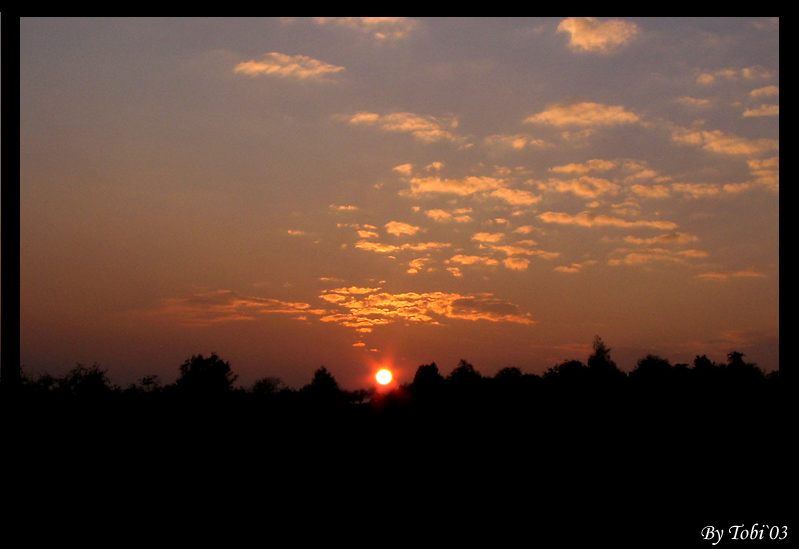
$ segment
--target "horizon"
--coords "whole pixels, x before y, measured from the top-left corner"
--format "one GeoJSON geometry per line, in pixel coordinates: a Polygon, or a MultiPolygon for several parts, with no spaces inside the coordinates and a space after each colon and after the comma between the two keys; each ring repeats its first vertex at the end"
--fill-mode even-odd
{"type": "Polygon", "coordinates": [[[77,363],[99,363],[119,385],[153,374],[170,383],[187,356],[215,353],[230,363],[244,387],[268,375],[299,388],[324,365],[344,388],[364,387],[378,367],[389,367],[398,383],[408,383],[419,365],[436,362],[445,375],[464,357],[487,377],[508,366],[537,375],[564,361],[589,357],[594,336],[602,336],[620,369],[628,373],[648,353],[689,365],[697,354],[720,362],[736,350],[767,373],[779,368],[779,20],[775,18],[421,18],[101,19],[22,18],[21,22],[20,359],[27,373],[63,374],[77,363]]]}

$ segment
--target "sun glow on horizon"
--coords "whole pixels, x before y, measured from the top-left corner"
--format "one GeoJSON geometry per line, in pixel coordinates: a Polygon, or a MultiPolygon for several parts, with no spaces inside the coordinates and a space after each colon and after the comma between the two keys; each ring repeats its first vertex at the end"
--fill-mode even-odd
{"type": "Polygon", "coordinates": [[[390,384],[393,380],[393,375],[391,371],[387,369],[383,368],[378,371],[375,375],[375,379],[377,383],[384,386],[390,384]]]}

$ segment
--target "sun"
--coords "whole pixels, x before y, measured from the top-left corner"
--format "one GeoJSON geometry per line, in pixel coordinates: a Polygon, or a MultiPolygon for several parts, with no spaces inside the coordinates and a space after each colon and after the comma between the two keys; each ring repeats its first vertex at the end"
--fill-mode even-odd
{"type": "Polygon", "coordinates": [[[391,383],[393,379],[393,375],[391,371],[387,369],[383,368],[378,371],[375,375],[376,381],[381,385],[387,385],[391,383]]]}

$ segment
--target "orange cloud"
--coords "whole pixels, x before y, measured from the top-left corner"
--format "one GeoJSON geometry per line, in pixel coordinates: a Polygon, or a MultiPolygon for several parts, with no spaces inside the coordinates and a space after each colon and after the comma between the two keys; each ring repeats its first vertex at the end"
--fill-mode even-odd
{"type": "Polygon", "coordinates": [[[668,186],[664,185],[649,185],[635,184],[630,187],[631,191],[635,194],[643,198],[651,198],[653,199],[668,198],[671,194],[668,186]]]}
{"type": "Polygon", "coordinates": [[[684,106],[695,108],[705,108],[711,106],[712,102],[710,99],[704,98],[697,98],[689,96],[683,96],[676,99],[675,101],[680,104],[684,106]]]}
{"type": "Polygon", "coordinates": [[[377,232],[366,230],[358,230],[357,233],[359,237],[363,239],[372,238],[376,238],[379,236],[377,232]]]}
{"type": "Polygon", "coordinates": [[[494,243],[498,242],[504,238],[504,233],[492,233],[480,232],[474,234],[471,239],[478,242],[487,243],[494,243]]]}
{"type": "Polygon", "coordinates": [[[538,187],[561,193],[570,193],[582,198],[593,199],[605,194],[617,194],[620,188],[618,185],[606,179],[588,176],[582,176],[578,178],[570,180],[560,180],[552,179],[547,184],[540,183],[538,187]]]}
{"type": "Polygon", "coordinates": [[[420,227],[411,225],[403,222],[391,221],[385,224],[386,232],[395,236],[402,236],[404,235],[411,236],[417,233],[420,229],[420,227]]]}
{"type": "Polygon", "coordinates": [[[607,265],[614,266],[626,265],[631,266],[640,265],[658,262],[685,263],[687,259],[694,259],[707,257],[707,252],[693,249],[677,251],[661,248],[652,248],[644,250],[626,253],[620,258],[610,259],[607,265]]]}
{"type": "Polygon", "coordinates": [[[697,275],[697,278],[710,281],[726,281],[733,278],[764,278],[766,275],[760,272],[752,270],[743,270],[739,271],[715,272],[706,272],[697,275]]]}
{"type": "Polygon", "coordinates": [[[445,118],[419,115],[408,112],[399,112],[382,115],[370,112],[359,112],[353,115],[341,117],[353,125],[373,126],[383,131],[395,133],[408,133],[416,139],[423,142],[430,143],[440,141],[460,141],[463,140],[451,131],[458,127],[458,122],[456,118],[445,118]]]}
{"type": "Polygon", "coordinates": [[[699,146],[706,150],[716,153],[734,155],[756,155],[778,149],[778,142],[773,139],[749,139],[730,134],[726,134],[719,130],[694,130],[682,128],[678,128],[672,131],[672,137],[673,141],[683,144],[699,146]]]}
{"type": "Polygon", "coordinates": [[[543,124],[558,127],[565,127],[569,126],[586,127],[610,126],[640,122],[640,118],[635,113],[628,111],[622,106],[607,105],[593,102],[581,102],[581,103],[553,105],[543,111],[525,119],[526,123],[543,124]]]}
{"type": "Polygon", "coordinates": [[[327,76],[344,71],[345,67],[333,65],[304,55],[289,55],[277,52],[265,53],[261,61],[251,60],[239,63],[234,69],[234,73],[254,77],[265,75],[300,80],[306,80],[325,81],[327,76]]]}
{"type": "Polygon", "coordinates": [[[513,257],[509,257],[503,260],[503,265],[507,268],[511,270],[526,270],[528,267],[530,262],[526,259],[513,257]]]}
{"type": "Polygon", "coordinates": [[[526,191],[504,188],[500,188],[491,192],[490,196],[504,201],[513,206],[519,206],[532,205],[540,202],[541,197],[526,191]]]}
{"type": "Polygon", "coordinates": [[[357,211],[359,207],[349,204],[338,205],[336,204],[330,204],[329,208],[332,209],[330,210],[345,212],[343,211],[357,211]]]}
{"type": "Polygon", "coordinates": [[[746,80],[765,79],[773,77],[773,72],[764,67],[754,67],[747,67],[739,69],[735,68],[728,68],[720,69],[715,71],[703,72],[698,75],[696,79],[697,83],[707,86],[715,83],[720,80],[724,80],[733,81],[741,79],[746,80]]]}
{"type": "Polygon", "coordinates": [[[674,232],[647,238],[643,238],[631,236],[625,236],[624,241],[628,243],[640,245],[660,245],[671,244],[680,245],[695,242],[699,239],[695,235],[679,232],[674,232]]]}
{"type": "Polygon", "coordinates": [[[526,226],[520,226],[513,230],[513,233],[522,234],[529,234],[535,231],[536,230],[533,226],[529,225],[524,225],[526,226]]]}
{"type": "Polygon", "coordinates": [[[593,265],[598,262],[595,260],[587,260],[583,262],[577,262],[566,265],[557,266],[553,270],[557,272],[568,274],[575,274],[581,272],[585,267],[593,265]]]}
{"type": "Polygon", "coordinates": [[[399,173],[405,176],[411,176],[413,169],[413,165],[409,163],[404,163],[406,164],[401,164],[396,166],[392,168],[395,172],[399,173]]]}
{"type": "Polygon", "coordinates": [[[668,221],[652,220],[640,220],[632,221],[605,215],[593,215],[585,212],[575,215],[559,212],[554,212],[548,211],[538,215],[539,219],[547,223],[569,225],[575,225],[585,227],[600,227],[604,226],[626,228],[649,228],[665,230],[672,230],[678,227],[676,223],[668,221]]]}
{"type": "Polygon", "coordinates": [[[774,85],[770,85],[752,90],[749,94],[752,97],[771,97],[779,95],[779,87],[774,85]]]}
{"type": "Polygon", "coordinates": [[[447,263],[455,263],[463,265],[471,265],[480,264],[489,266],[493,266],[498,264],[497,260],[488,257],[458,254],[448,259],[447,263]]]}
{"type": "Polygon", "coordinates": [[[307,233],[305,231],[296,229],[289,229],[286,233],[292,236],[303,236],[307,233]]]}
{"type": "Polygon", "coordinates": [[[639,28],[635,23],[617,19],[603,20],[593,17],[571,17],[565,19],[558,24],[557,31],[569,34],[569,47],[574,51],[588,53],[609,54],[630,43],[639,34],[639,28]]]}
{"type": "Polygon", "coordinates": [[[588,173],[593,171],[602,172],[616,168],[618,166],[617,162],[600,159],[592,159],[582,163],[572,163],[553,167],[548,170],[554,173],[574,174],[578,175],[588,173]]]}
{"type": "Polygon", "coordinates": [[[484,138],[484,142],[487,146],[492,147],[506,148],[516,150],[522,150],[526,148],[538,148],[545,147],[547,143],[543,140],[526,134],[515,134],[511,135],[499,134],[493,134],[484,138]]]}
{"type": "Polygon", "coordinates": [[[407,38],[418,25],[416,20],[405,17],[314,17],[313,20],[317,25],[334,25],[358,31],[369,36],[378,41],[383,42],[407,38]]]}
{"type": "Polygon", "coordinates": [[[412,195],[433,194],[452,194],[460,196],[468,196],[478,193],[491,191],[503,187],[506,183],[505,179],[483,176],[470,176],[460,179],[443,179],[437,176],[431,177],[415,177],[410,180],[411,186],[410,192],[412,195]]]}
{"type": "Polygon", "coordinates": [[[754,117],[764,117],[779,116],[779,104],[761,104],[760,106],[748,109],[743,112],[743,117],[747,118],[754,117]]]}

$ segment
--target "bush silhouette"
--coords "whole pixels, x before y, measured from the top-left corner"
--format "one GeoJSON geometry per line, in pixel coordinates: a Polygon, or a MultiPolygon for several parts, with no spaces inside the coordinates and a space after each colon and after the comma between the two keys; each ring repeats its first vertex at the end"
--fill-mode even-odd
{"type": "Polygon", "coordinates": [[[219,396],[229,393],[237,377],[232,371],[229,363],[221,359],[215,352],[208,356],[194,355],[185,361],[180,367],[180,375],[175,385],[178,390],[187,394],[198,396],[219,396]]]}

